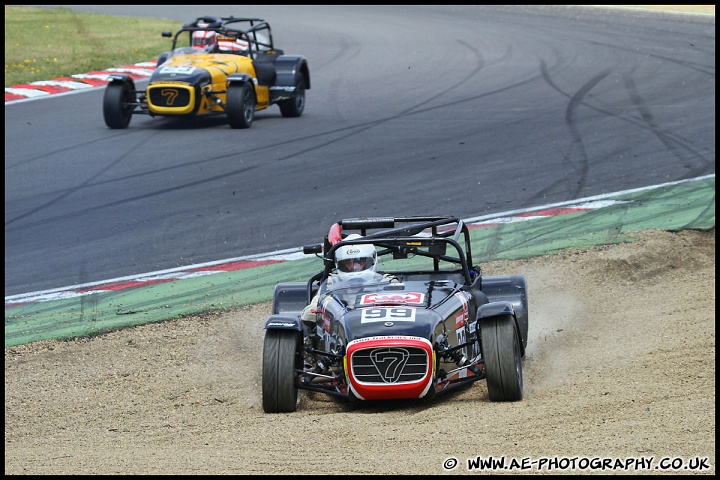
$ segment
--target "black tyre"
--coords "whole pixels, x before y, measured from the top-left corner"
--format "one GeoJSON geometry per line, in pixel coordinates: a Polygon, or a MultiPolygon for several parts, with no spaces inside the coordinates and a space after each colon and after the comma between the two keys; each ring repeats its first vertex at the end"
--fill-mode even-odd
{"type": "Polygon", "coordinates": [[[523,393],[523,382],[522,375],[521,354],[519,338],[513,317],[509,315],[492,318],[482,321],[480,329],[482,354],[484,361],[489,397],[491,401],[517,401],[522,399],[523,393]]]}
{"type": "Polygon", "coordinates": [[[108,84],[105,90],[103,102],[103,113],[106,126],[112,129],[123,129],[127,128],[131,120],[134,107],[135,93],[126,82],[114,82],[108,84]]]}
{"type": "Polygon", "coordinates": [[[266,330],[264,342],[262,376],[262,392],[263,408],[266,413],[295,412],[297,406],[298,390],[295,385],[295,369],[299,362],[298,350],[298,332],[287,330],[266,330]]]}
{"type": "Polygon", "coordinates": [[[300,78],[297,83],[294,96],[290,99],[278,102],[281,113],[283,117],[300,117],[304,111],[305,101],[305,92],[304,79],[300,78]]]}
{"type": "Polygon", "coordinates": [[[236,129],[243,129],[250,128],[254,119],[256,104],[253,86],[247,82],[241,85],[231,84],[227,91],[226,112],[230,127],[236,129]]]}

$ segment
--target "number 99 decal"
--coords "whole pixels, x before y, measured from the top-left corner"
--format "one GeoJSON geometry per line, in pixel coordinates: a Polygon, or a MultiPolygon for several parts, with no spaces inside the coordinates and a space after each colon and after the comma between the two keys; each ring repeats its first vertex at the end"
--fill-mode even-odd
{"type": "Polygon", "coordinates": [[[361,315],[361,323],[366,323],[392,321],[405,321],[414,322],[416,309],[412,308],[363,308],[361,315]]]}

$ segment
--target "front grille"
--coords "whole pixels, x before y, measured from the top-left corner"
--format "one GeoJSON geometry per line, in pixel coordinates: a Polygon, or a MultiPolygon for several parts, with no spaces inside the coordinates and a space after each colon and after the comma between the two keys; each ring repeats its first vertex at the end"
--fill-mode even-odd
{"type": "Polygon", "coordinates": [[[395,384],[413,382],[421,380],[428,373],[428,355],[425,349],[414,347],[406,347],[390,346],[361,349],[353,353],[350,360],[353,377],[361,383],[370,384],[395,384]]]}
{"type": "Polygon", "coordinates": [[[149,88],[149,95],[150,103],[157,107],[178,108],[184,108],[190,105],[191,99],[190,90],[186,88],[164,87],[149,88]]]}

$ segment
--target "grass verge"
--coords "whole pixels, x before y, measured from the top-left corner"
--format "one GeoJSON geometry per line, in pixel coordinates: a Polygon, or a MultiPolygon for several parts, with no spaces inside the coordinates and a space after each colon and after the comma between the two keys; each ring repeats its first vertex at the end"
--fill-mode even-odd
{"type": "Polygon", "coordinates": [[[5,87],[37,81],[45,80],[153,60],[170,47],[170,40],[161,36],[162,31],[176,31],[183,23],[174,20],[105,15],[81,12],[65,8],[38,8],[5,6],[5,87]]]}

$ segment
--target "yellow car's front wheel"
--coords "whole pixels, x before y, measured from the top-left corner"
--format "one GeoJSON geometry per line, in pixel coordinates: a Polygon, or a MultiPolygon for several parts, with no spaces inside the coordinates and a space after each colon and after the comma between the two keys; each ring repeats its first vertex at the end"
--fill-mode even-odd
{"type": "Polygon", "coordinates": [[[105,122],[108,127],[114,129],[123,129],[127,128],[132,117],[134,107],[133,102],[135,94],[126,82],[111,82],[106,87],[103,102],[103,113],[105,122]]]}
{"type": "Polygon", "coordinates": [[[253,86],[247,82],[240,84],[232,84],[228,87],[226,105],[226,113],[230,127],[234,129],[243,129],[250,128],[254,119],[255,109],[256,103],[253,86]]]}

